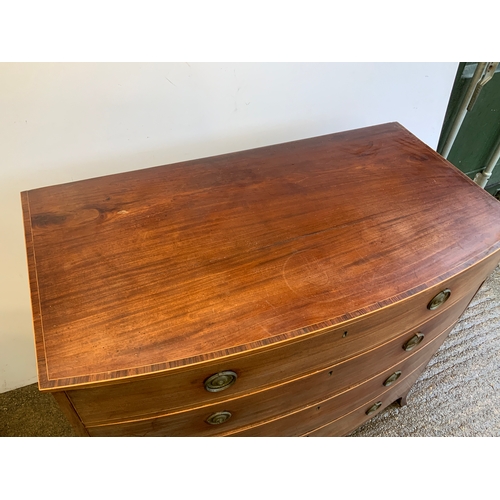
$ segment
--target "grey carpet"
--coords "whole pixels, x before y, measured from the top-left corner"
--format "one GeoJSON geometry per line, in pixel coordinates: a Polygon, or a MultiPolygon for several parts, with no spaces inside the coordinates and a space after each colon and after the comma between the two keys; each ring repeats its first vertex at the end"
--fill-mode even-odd
{"type": "MultiPolygon", "coordinates": [[[[487,280],[467,309],[459,322],[433,358],[408,395],[408,405],[402,408],[392,405],[350,435],[356,437],[382,436],[386,437],[429,436],[500,436],[500,265],[487,280]]],[[[39,393],[35,384],[0,395],[0,436],[74,436],[71,428],[50,394],[39,393]]]]}

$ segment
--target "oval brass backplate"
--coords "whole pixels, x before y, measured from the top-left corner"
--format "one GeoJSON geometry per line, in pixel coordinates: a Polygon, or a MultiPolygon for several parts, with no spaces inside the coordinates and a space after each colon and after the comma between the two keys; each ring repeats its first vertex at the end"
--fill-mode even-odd
{"type": "Polygon", "coordinates": [[[424,338],[424,334],[420,332],[418,332],[403,345],[403,349],[406,351],[410,351],[414,349],[415,347],[421,343],[424,338]]]}
{"type": "Polygon", "coordinates": [[[213,375],[206,379],[204,383],[205,389],[210,392],[219,392],[224,390],[228,388],[236,382],[237,376],[236,372],[230,371],[224,371],[213,375]]]}
{"type": "Polygon", "coordinates": [[[382,402],[380,401],[371,406],[366,412],[366,415],[369,415],[375,412],[382,406],[382,402]]]}
{"type": "Polygon", "coordinates": [[[231,418],[232,414],[228,411],[223,411],[212,414],[206,420],[206,422],[212,425],[219,425],[225,422],[231,418]]]}
{"type": "Polygon", "coordinates": [[[434,310],[438,308],[447,301],[451,294],[451,290],[447,289],[445,289],[439,293],[429,302],[428,306],[427,306],[429,310],[434,310]]]}
{"type": "Polygon", "coordinates": [[[402,373],[401,371],[396,371],[391,375],[384,381],[383,385],[387,387],[394,383],[394,382],[398,380],[402,373]]]}

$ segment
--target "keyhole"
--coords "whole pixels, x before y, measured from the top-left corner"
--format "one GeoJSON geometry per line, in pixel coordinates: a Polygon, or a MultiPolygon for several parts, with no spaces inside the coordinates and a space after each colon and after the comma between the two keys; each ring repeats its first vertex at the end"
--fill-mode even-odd
{"type": "Polygon", "coordinates": [[[345,331],[342,337],[344,338],[348,335],[348,331],[345,331]]]}

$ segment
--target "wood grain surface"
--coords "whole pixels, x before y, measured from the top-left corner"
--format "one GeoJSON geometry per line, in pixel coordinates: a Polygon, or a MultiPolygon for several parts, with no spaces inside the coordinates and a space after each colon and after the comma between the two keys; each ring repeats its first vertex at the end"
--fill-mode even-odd
{"type": "Polygon", "coordinates": [[[40,389],[51,389],[117,380],[221,358],[289,339],[375,311],[434,286],[500,249],[500,203],[398,124],[393,123],[257,149],[38,189],[22,193],[40,389]]]}
{"type": "Polygon", "coordinates": [[[252,404],[249,396],[264,389],[302,378],[306,375],[320,371],[325,374],[323,383],[315,389],[307,390],[301,385],[294,393],[276,399],[269,407],[282,412],[304,404],[307,398],[315,397],[318,391],[329,394],[360,382],[388,366],[406,358],[410,354],[402,349],[402,345],[418,332],[426,335],[419,348],[424,346],[447,327],[456,322],[473,295],[475,289],[471,289],[468,294],[456,303],[423,323],[414,322],[411,330],[395,329],[394,335],[380,335],[385,342],[371,346],[368,342],[362,343],[366,336],[359,334],[359,342],[353,342],[343,345],[335,340],[346,341],[349,337],[329,333],[271,350],[258,354],[247,356],[232,365],[228,359],[226,368],[235,371],[238,376],[236,383],[228,389],[217,393],[205,391],[203,382],[212,372],[182,372],[157,378],[83,390],[79,389],[66,391],[67,396],[78,413],[81,420],[87,425],[94,425],[176,413],[186,409],[226,404],[226,402],[242,396],[247,402],[240,405],[252,404]],[[357,350],[353,353],[352,346],[358,346],[357,350]]]}
{"type": "Polygon", "coordinates": [[[88,437],[89,434],[85,426],[82,422],[70,401],[67,396],[64,392],[55,392],[52,394],[61,409],[71,424],[75,432],[76,436],[81,437],[88,437]]]}
{"type": "MultiPolygon", "coordinates": [[[[289,415],[301,413],[310,407],[322,411],[321,416],[325,423],[349,412],[367,400],[385,392],[384,381],[396,370],[404,371],[397,383],[401,382],[421,364],[427,362],[451,330],[452,325],[445,330],[434,330],[429,336],[429,340],[415,352],[407,353],[401,349],[402,341],[398,342],[394,341],[348,361],[314,374],[249,395],[206,406],[161,417],[128,421],[113,424],[87,427],[90,436],[173,436],[256,435],[262,436],[299,435],[321,425],[312,423],[306,419],[299,426],[300,419],[296,420],[290,425],[289,415]],[[225,410],[233,416],[221,425],[210,425],[206,421],[210,415],[225,410]],[[268,420],[284,420],[279,432],[274,425],[269,427],[268,420]],[[390,347],[396,347],[391,354],[387,355],[390,347]]],[[[318,411],[313,411],[313,415],[318,415],[318,411]]]]}
{"type": "MultiPolygon", "coordinates": [[[[302,435],[351,413],[360,407],[366,409],[386,393],[389,389],[398,395],[392,397],[391,403],[404,396],[415,382],[435,352],[444,341],[453,327],[446,330],[424,347],[403,361],[386,369],[384,373],[379,374],[361,384],[333,396],[306,406],[283,416],[274,417],[267,422],[258,423],[247,427],[220,434],[226,436],[249,437],[284,436],[293,437],[302,435]],[[383,382],[393,373],[399,370],[403,373],[395,383],[388,387],[383,387],[383,382]]],[[[341,434],[350,432],[363,423],[355,422],[353,427],[350,427],[341,434]]],[[[363,414],[363,421],[367,419],[363,414]]],[[[92,434],[92,428],[88,432],[92,434]]]]}
{"type": "MultiPolygon", "coordinates": [[[[354,410],[341,417],[326,423],[328,419],[328,413],[323,415],[324,422],[317,428],[312,431],[305,432],[302,436],[313,437],[341,437],[349,434],[367,421],[383,411],[387,406],[396,401],[401,400],[401,405],[406,404],[406,398],[411,388],[425,368],[426,363],[423,363],[399,384],[390,387],[385,391],[374,396],[371,400],[367,401],[354,410]],[[367,415],[367,410],[377,403],[382,403],[378,410],[371,414],[367,415]]],[[[314,424],[314,417],[317,415],[311,415],[311,409],[307,409],[304,413],[292,416],[296,419],[299,418],[303,421],[305,419],[309,420],[309,424],[314,424]]],[[[293,430],[293,422],[289,421],[288,424],[293,430]]]]}

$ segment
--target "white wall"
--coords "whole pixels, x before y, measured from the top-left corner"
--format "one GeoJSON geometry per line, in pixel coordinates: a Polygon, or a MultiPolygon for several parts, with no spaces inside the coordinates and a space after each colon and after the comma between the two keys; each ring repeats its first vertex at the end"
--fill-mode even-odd
{"type": "Polygon", "coordinates": [[[392,121],[398,121],[430,146],[435,149],[458,63],[153,63],[5,63],[0,68],[0,393],[37,381],[24,238],[19,192],[32,188],[256,147],[392,121]]]}

